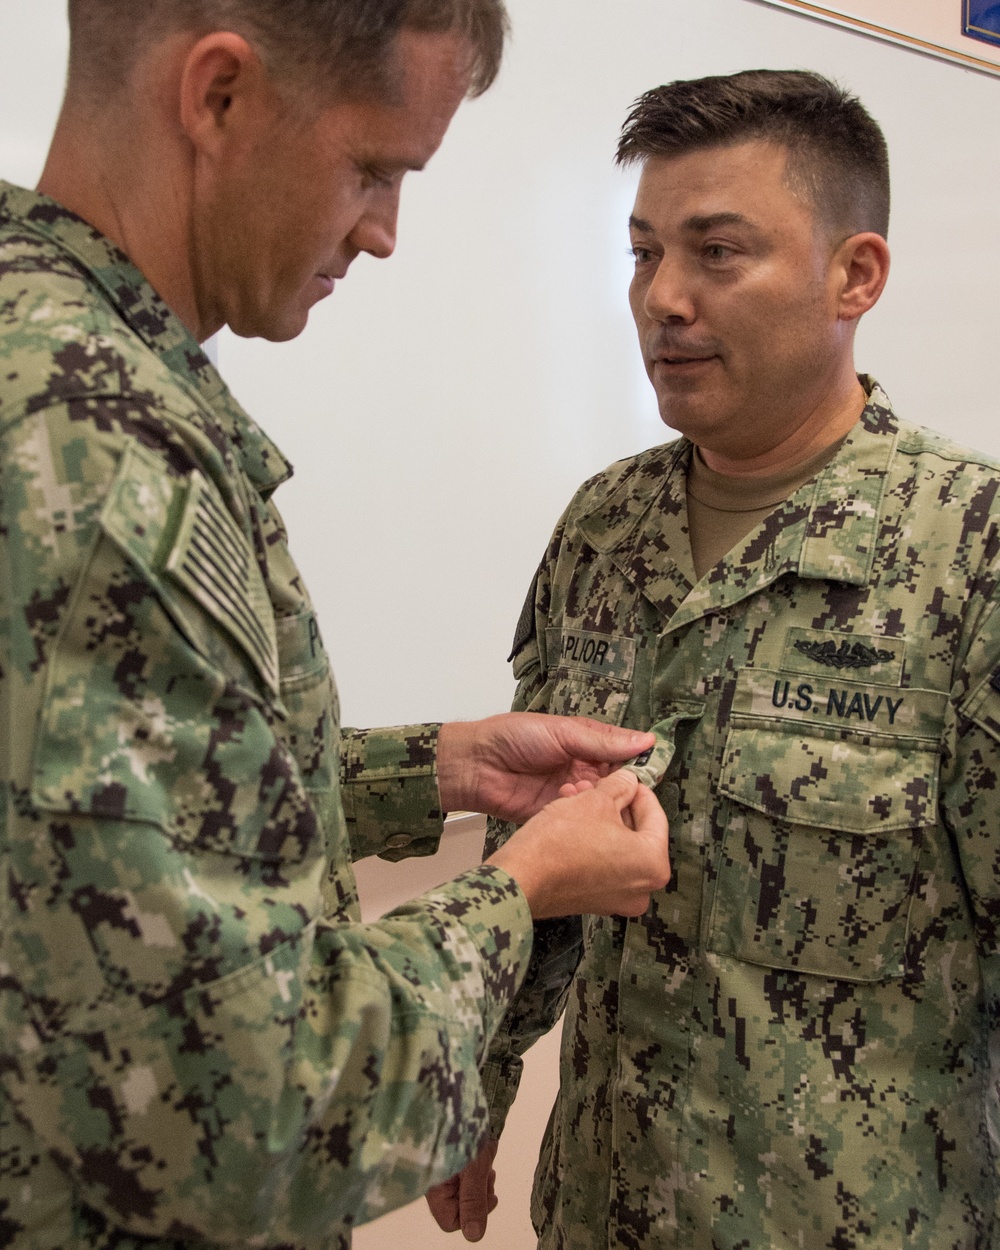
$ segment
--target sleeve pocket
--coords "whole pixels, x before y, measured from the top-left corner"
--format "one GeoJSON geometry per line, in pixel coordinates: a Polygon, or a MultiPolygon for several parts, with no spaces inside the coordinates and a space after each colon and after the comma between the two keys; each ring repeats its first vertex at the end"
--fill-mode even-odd
{"type": "Polygon", "coordinates": [[[123,540],[124,519],[119,509],[112,524],[105,521],[74,591],[49,667],[34,753],[33,800],[43,810],[154,824],[183,845],[254,859],[302,861],[320,849],[317,822],[294,760],[274,729],[282,710],[264,696],[243,644],[163,571],[177,545],[177,522],[184,517],[184,486],[170,483],[159,465],[159,481],[143,483],[143,456],[133,453],[124,460],[115,484],[120,496],[126,485],[142,503],[144,526],[133,525],[129,543],[123,540]]]}

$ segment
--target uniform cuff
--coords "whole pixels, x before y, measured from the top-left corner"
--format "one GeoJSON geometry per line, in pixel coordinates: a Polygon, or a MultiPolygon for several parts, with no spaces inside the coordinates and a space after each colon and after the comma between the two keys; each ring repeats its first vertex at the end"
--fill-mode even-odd
{"type": "Polygon", "coordinates": [[[439,724],[429,724],[362,730],[341,730],[340,767],[341,797],[354,861],[376,854],[389,861],[436,853],[445,820],[437,783],[436,758],[439,724]]]}
{"type": "MultiPolygon", "coordinates": [[[[524,894],[512,876],[498,867],[485,864],[463,873],[450,882],[391,912],[383,920],[383,924],[417,906],[425,911],[438,912],[449,928],[459,923],[469,936],[466,958],[478,957],[482,978],[481,993],[476,1005],[482,1012],[482,1047],[476,1061],[482,1065],[490,1046],[524,980],[530,961],[533,943],[533,926],[531,912],[524,894]]],[[[452,1014],[455,1003],[449,999],[452,1014]]]]}
{"type": "Polygon", "coordinates": [[[498,1140],[502,1135],[510,1109],[514,1103],[519,1086],[523,1068],[523,1061],[520,1056],[511,1055],[503,1061],[489,1057],[481,1069],[481,1079],[488,1107],[491,1136],[498,1140]]]}

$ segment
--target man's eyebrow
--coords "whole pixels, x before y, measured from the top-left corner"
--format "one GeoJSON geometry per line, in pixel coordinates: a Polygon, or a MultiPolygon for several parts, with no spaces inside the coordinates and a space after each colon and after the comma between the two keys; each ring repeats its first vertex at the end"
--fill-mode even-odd
{"type": "MultiPolygon", "coordinates": [[[[692,216],[685,220],[682,227],[687,231],[693,233],[706,233],[715,228],[729,226],[739,226],[759,234],[759,228],[746,216],[734,211],[727,211],[713,214],[692,216]]],[[[642,234],[655,234],[655,227],[645,219],[632,215],[629,219],[629,229],[642,234]]]]}
{"type": "Polygon", "coordinates": [[[735,226],[744,227],[758,234],[758,226],[743,214],[733,211],[704,215],[690,216],[684,223],[684,230],[696,233],[706,233],[718,227],[735,226]]]}

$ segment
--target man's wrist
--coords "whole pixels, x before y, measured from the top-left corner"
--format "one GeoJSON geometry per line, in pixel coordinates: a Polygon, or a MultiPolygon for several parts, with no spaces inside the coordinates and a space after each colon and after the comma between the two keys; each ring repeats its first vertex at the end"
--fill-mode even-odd
{"type": "Polygon", "coordinates": [[[445,811],[478,810],[474,762],[479,722],[450,722],[440,726],[437,744],[437,769],[438,785],[442,806],[445,811]]]}

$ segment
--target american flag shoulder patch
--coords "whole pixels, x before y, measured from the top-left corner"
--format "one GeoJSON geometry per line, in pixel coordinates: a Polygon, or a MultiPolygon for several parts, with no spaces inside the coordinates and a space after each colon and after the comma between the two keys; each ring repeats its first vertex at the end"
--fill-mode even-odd
{"type": "Polygon", "coordinates": [[[279,689],[278,651],[273,611],[263,578],[250,543],[203,476],[195,471],[190,477],[187,498],[177,533],[166,561],[166,570],[237,642],[255,665],[270,689],[276,694],[279,689]]]}

